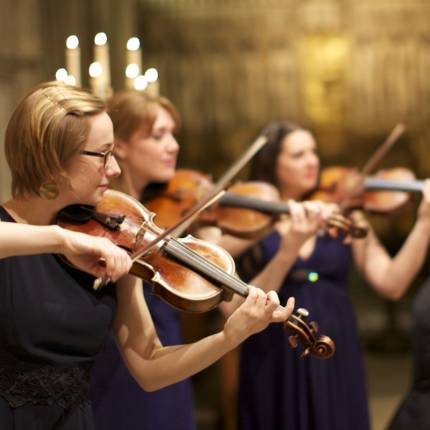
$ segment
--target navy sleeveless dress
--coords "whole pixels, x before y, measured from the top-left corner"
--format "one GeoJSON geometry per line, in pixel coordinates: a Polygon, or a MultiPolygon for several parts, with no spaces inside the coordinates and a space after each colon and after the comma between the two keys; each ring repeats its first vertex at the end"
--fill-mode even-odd
{"type": "MultiPolygon", "coordinates": [[[[300,360],[297,352],[291,348],[281,324],[272,324],[266,330],[251,337],[241,346],[240,375],[238,398],[239,430],[369,430],[369,422],[365,377],[354,312],[347,291],[347,279],[351,261],[351,248],[326,235],[318,238],[312,255],[307,259],[297,259],[279,293],[282,304],[290,295],[296,298],[296,308],[303,307],[309,310],[311,319],[317,321],[321,333],[330,336],[336,344],[336,352],[330,360],[323,360],[313,357],[300,360]]],[[[263,263],[268,263],[280,246],[280,236],[275,231],[261,243],[263,263]]]]}
{"type": "MultiPolygon", "coordinates": [[[[120,429],[135,430],[191,430],[195,429],[194,418],[194,412],[191,381],[189,379],[153,392],[144,392],[130,374],[124,364],[112,336],[108,342],[105,349],[97,358],[96,363],[92,371],[90,396],[92,401],[96,424],[96,430],[116,430],[120,429]]],[[[157,333],[163,345],[174,345],[183,343],[180,328],[180,313],[151,293],[150,287],[144,286],[145,298],[152,316],[157,333]]]]}
{"type": "Polygon", "coordinates": [[[426,430],[430,429],[430,320],[429,316],[430,310],[430,278],[423,286],[417,294],[413,302],[412,311],[412,316],[413,324],[412,328],[413,352],[413,378],[412,385],[410,389],[388,428],[388,430],[426,430]]]}
{"type": "MultiPolygon", "coordinates": [[[[90,369],[96,355],[100,351],[109,332],[116,308],[116,303],[114,286],[109,285],[99,291],[94,291],[92,287],[94,277],[75,270],[51,254],[28,255],[0,259],[0,430],[95,430],[89,396],[90,369]]],[[[0,221],[14,221],[4,208],[0,207],[0,221]]]]}

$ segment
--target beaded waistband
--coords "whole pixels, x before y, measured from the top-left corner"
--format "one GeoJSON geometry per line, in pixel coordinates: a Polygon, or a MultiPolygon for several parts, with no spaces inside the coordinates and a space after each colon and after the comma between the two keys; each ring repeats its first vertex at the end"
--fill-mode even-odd
{"type": "Polygon", "coordinates": [[[0,352],[0,396],[6,400],[10,407],[15,408],[28,404],[43,405],[57,405],[65,409],[69,409],[74,408],[80,405],[88,399],[90,372],[90,364],[82,365],[71,367],[61,366],[57,366],[46,364],[38,364],[20,360],[5,352],[0,352]]]}

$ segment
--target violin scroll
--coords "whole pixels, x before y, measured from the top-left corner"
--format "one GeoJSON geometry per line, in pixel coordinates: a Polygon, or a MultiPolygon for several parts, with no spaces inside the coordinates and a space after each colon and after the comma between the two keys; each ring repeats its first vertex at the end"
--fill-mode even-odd
{"type": "Polygon", "coordinates": [[[303,347],[303,351],[299,357],[303,358],[310,354],[318,358],[327,359],[333,355],[335,351],[335,343],[327,336],[323,335],[316,337],[318,330],[317,324],[313,321],[308,323],[305,319],[309,316],[309,312],[303,308],[299,308],[296,312],[292,314],[284,324],[284,328],[292,334],[289,337],[289,343],[292,348],[296,348],[300,343],[303,347]]]}

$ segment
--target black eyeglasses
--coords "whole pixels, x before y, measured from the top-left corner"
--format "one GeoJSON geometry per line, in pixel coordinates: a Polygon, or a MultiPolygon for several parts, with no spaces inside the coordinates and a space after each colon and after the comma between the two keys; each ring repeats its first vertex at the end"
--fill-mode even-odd
{"type": "Polygon", "coordinates": [[[113,151],[114,150],[109,150],[105,152],[98,152],[83,150],[79,150],[79,154],[83,155],[94,156],[98,157],[103,158],[103,167],[106,168],[109,162],[112,158],[114,156],[113,151]]]}

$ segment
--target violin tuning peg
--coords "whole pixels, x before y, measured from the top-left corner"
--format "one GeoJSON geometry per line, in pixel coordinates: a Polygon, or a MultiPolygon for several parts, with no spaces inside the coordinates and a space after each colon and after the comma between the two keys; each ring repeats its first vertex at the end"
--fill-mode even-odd
{"type": "Polygon", "coordinates": [[[297,311],[296,311],[298,315],[303,317],[305,318],[309,316],[309,311],[307,309],[303,308],[298,308],[297,311]]]}
{"type": "Polygon", "coordinates": [[[314,334],[319,332],[319,328],[318,324],[314,321],[311,321],[309,324],[309,325],[311,328],[314,334]]]}
{"type": "Polygon", "coordinates": [[[301,359],[305,358],[306,356],[310,354],[310,349],[309,347],[305,349],[300,356],[301,359]]]}
{"type": "Polygon", "coordinates": [[[290,335],[288,338],[289,343],[292,348],[297,348],[298,344],[297,336],[295,335],[290,335]]]}

